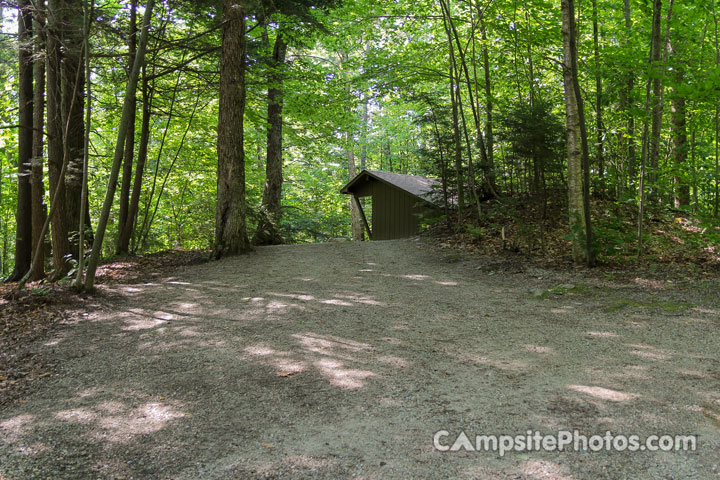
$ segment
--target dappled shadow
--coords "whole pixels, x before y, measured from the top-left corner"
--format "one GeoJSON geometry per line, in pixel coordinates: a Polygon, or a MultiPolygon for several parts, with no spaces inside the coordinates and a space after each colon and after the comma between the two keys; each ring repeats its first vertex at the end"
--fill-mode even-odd
{"type": "Polygon", "coordinates": [[[385,245],[270,247],[253,255],[200,266],[166,281],[112,287],[113,300],[43,343],[63,367],[60,375],[48,378],[39,392],[0,416],[0,451],[8,460],[0,469],[23,473],[36,467],[40,478],[67,471],[67,477],[203,478],[326,477],[414,478],[442,470],[448,477],[551,479],[602,478],[606,463],[619,460],[629,477],[651,476],[661,471],[652,457],[591,457],[573,453],[533,452],[501,458],[485,453],[446,455],[432,450],[432,432],[443,429],[479,434],[524,434],[529,428],[548,432],[575,427],[590,435],[610,429],[642,435],[663,431],[704,435],[702,454],[663,464],[670,472],[705,471],[718,461],[714,448],[720,445],[720,366],[717,355],[715,305],[669,312],[647,307],[608,311],[615,294],[590,292],[534,300],[527,286],[515,276],[488,275],[470,266],[443,263],[405,243],[385,245]]]}

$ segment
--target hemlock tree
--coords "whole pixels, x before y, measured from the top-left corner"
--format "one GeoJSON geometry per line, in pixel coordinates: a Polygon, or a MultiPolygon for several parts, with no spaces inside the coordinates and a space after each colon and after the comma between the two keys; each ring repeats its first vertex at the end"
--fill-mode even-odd
{"type": "Polygon", "coordinates": [[[268,123],[266,159],[266,177],[259,220],[252,243],[258,245],[283,244],[283,240],[278,231],[278,224],[281,213],[281,207],[283,172],[283,154],[282,150],[283,140],[283,121],[282,117],[283,107],[283,86],[285,62],[288,45],[283,36],[282,28],[278,30],[274,45],[272,55],[269,59],[267,81],[268,81],[267,106],[268,123]]]}
{"type": "Polygon", "coordinates": [[[250,249],[246,226],[245,155],[243,142],[244,136],[243,125],[246,99],[245,82],[246,25],[246,6],[244,0],[223,0],[222,25],[222,44],[220,78],[217,153],[218,160],[217,171],[217,199],[215,227],[214,257],[218,260],[221,256],[243,253],[250,249]]]}
{"type": "Polygon", "coordinates": [[[19,73],[18,79],[19,89],[18,95],[19,111],[18,146],[18,188],[16,214],[15,260],[15,268],[6,281],[16,281],[23,277],[30,268],[32,252],[32,205],[30,180],[33,137],[33,73],[32,50],[32,13],[30,0],[21,0],[18,5],[19,9],[18,20],[18,37],[19,47],[18,51],[19,73]]]}

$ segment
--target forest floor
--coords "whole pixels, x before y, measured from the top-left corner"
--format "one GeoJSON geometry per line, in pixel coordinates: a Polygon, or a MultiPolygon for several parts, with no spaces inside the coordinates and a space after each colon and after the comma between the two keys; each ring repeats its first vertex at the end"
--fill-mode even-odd
{"type": "Polygon", "coordinates": [[[0,479],[64,478],[209,479],[256,478],[480,478],[517,479],[718,478],[720,472],[720,281],[715,277],[687,279],[635,277],[609,278],[597,272],[550,269],[506,255],[474,255],[441,248],[421,238],[401,241],[263,247],[248,255],[103,285],[98,295],[59,306],[63,321],[31,338],[21,354],[47,367],[21,396],[0,399],[0,479]],[[433,448],[434,432],[448,430],[441,443],[450,444],[462,430],[473,440],[476,435],[524,435],[529,430],[550,434],[577,429],[580,434],[697,435],[697,452],[509,452],[440,452],[433,448]]]}

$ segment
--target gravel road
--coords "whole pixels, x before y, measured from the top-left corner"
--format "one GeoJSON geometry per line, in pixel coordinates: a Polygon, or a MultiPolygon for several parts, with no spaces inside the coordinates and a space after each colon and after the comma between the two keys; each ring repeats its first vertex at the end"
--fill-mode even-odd
{"type": "Polygon", "coordinates": [[[32,347],[60,364],[57,374],[42,378],[26,398],[0,410],[0,479],[66,479],[424,478],[573,479],[720,479],[720,305],[718,280],[681,284],[662,281],[619,281],[593,276],[514,266],[498,258],[466,256],[415,240],[264,247],[248,255],[190,267],[153,283],[107,287],[96,306],[32,347]],[[553,435],[568,429],[584,435],[697,435],[695,452],[553,451],[439,451],[433,447],[434,433],[445,430],[447,435],[438,437],[441,446],[451,446],[462,431],[473,444],[477,435],[553,435]]]}

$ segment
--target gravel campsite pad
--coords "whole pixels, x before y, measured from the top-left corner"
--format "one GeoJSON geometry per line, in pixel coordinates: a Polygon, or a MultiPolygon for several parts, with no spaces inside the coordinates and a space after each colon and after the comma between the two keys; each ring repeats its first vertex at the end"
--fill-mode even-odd
{"type": "Polygon", "coordinates": [[[484,478],[517,479],[718,478],[720,471],[720,289],[717,280],[683,282],[624,280],[507,265],[496,258],[466,256],[416,240],[266,247],[248,255],[186,268],[143,284],[106,286],[95,307],[32,346],[39,355],[53,356],[57,371],[37,381],[32,393],[0,410],[0,479],[63,478],[221,479],[230,478],[484,478]],[[461,431],[474,441],[476,435],[522,435],[529,431],[551,434],[574,429],[585,435],[697,435],[697,451],[672,452],[536,452],[436,451],[433,434],[446,429],[442,444],[451,444],[461,431]]]}

